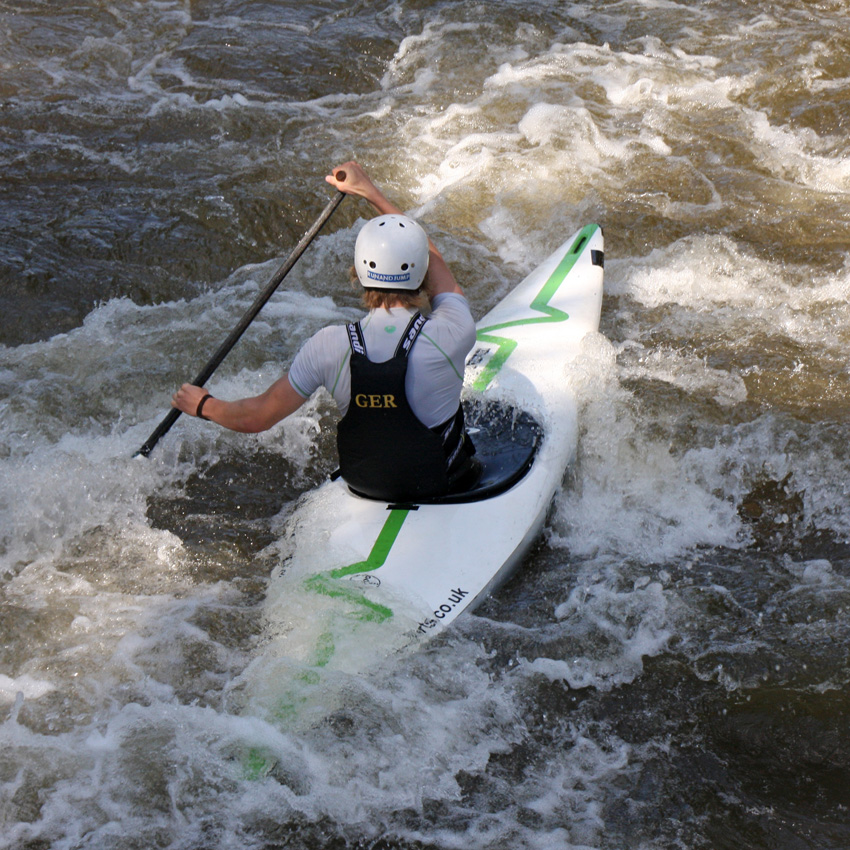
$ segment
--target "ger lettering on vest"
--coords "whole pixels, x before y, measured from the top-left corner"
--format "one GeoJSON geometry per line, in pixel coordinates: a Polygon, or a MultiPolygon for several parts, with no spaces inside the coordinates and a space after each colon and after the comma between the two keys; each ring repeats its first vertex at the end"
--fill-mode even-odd
{"type": "Polygon", "coordinates": [[[396,399],[394,394],[365,394],[361,393],[355,395],[354,400],[356,406],[360,408],[379,408],[383,409],[392,408],[397,408],[396,399]]]}

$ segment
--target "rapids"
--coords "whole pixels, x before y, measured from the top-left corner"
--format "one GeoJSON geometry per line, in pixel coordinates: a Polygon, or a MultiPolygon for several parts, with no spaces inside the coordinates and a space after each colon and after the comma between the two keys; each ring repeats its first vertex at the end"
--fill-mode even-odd
{"type": "MultiPolygon", "coordinates": [[[[386,850],[837,848],[850,846],[850,510],[850,305],[850,4],[845,0],[600,0],[593,2],[402,0],[149,0],[0,0],[0,747],[0,849],[380,848],[386,850]],[[606,275],[601,334],[588,340],[578,369],[581,441],[541,541],[511,584],[425,650],[338,683],[345,698],[326,721],[296,729],[254,710],[245,675],[268,661],[267,589],[295,504],[334,468],[333,407],[320,395],[273,432],[249,438],[183,417],[146,460],[132,455],[167,411],[172,390],[200,369],[328,200],[327,169],[353,155],[434,234],[479,316],[577,227],[594,220],[606,229],[606,275]]],[[[208,385],[222,398],[259,392],[279,375],[310,332],[358,314],[346,273],[364,205],[348,198],[208,385]]]]}

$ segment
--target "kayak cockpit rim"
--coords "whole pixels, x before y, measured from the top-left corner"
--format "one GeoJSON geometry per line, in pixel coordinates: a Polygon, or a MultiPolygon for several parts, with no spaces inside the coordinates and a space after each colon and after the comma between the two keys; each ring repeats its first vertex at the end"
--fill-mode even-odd
{"type": "MultiPolygon", "coordinates": [[[[499,401],[476,400],[463,400],[467,428],[476,450],[475,457],[481,465],[481,473],[475,484],[467,490],[427,499],[388,503],[389,508],[404,507],[409,509],[421,505],[451,505],[483,501],[497,496],[511,489],[524,478],[532,467],[544,434],[542,426],[532,415],[499,401]]],[[[383,501],[361,494],[346,484],[353,495],[373,501],[383,501]]],[[[339,478],[339,471],[335,471],[331,479],[339,478]]]]}

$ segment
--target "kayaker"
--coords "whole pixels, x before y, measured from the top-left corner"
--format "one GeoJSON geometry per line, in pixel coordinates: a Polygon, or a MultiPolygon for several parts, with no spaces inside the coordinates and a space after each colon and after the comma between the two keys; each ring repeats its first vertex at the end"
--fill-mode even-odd
{"type": "Polygon", "coordinates": [[[206,389],[185,383],[173,396],[172,405],[185,413],[207,419],[232,430],[248,433],[266,431],[296,410],[323,385],[335,399],[342,414],[337,436],[341,475],[356,493],[389,501],[411,501],[438,496],[470,486],[478,475],[473,446],[465,430],[460,399],[466,357],[475,342],[475,327],[468,303],[444,258],[419,224],[389,201],[357,162],[349,161],[333,169],[325,180],[340,191],[367,199],[379,216],[364,224],[356,240],[354,270],[363,289],[363,300],[368,312],[358,323],[325,327],[308,340],[295,357],[289,372],[260,395],[229,402],[214,397],[206,389]]]}

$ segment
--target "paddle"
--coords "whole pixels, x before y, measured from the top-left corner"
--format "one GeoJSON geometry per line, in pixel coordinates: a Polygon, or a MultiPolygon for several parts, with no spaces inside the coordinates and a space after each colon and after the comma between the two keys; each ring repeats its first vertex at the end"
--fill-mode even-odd
{"type": "MultiPolygon", "coordinates": [[[[336,209],[346,194],[339,191],[336,196],[328,203],[317,220],[303,236],[287,259],[277,271],[234,329],[192,383],[196,386],[204,386],[209,379],[274,292],[336,209]]],[[[168,432],[182,412],[173,407],[134,456],[147,457],[160,439],[168,432]]],[[[337,172],[336,176],[339,181],[345,181],[345,172],[337,172]]]]}

